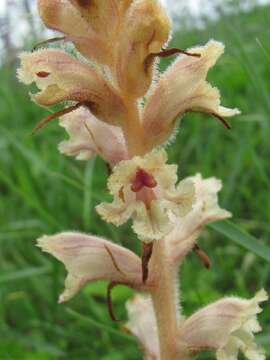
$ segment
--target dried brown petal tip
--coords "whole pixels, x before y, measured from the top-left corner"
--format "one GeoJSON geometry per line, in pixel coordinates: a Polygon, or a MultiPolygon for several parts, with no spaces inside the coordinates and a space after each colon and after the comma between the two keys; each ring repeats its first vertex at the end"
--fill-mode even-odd
{"type": "Polygon", "coordinates": [[[148,279],[149,271],[148,265],[152,255],[153,249],[153,242],[151,243],[143,243],[142,263],[142,278],[144,285],[148,279]]]}
{"type": "Polygon", "coordinates": [[[199,257],[203,264],[206,269],[210,269],[211,267],[211,261],[207,254],[196,244],[193,249],[197,256],[199,257]]]}

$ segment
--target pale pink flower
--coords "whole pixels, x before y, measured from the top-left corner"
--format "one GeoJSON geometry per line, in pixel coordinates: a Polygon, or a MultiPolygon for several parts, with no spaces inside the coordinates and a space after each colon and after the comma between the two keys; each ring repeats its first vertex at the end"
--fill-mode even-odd
{"type": "Polygon", "coordinates": [[[59,298],[59,302],[65,302],[71,298],[87,283],[100,280],[107,280],[125,284],[132,287],[140,289],[142,283],[141,278],[141,264],[140,260],[135,254],[128,250],[109,241],[92,235],[88,235],[74,232],[58,233],[52,236],[44,236],[37,240],[38,245],[42,250],[51,254],[59,260],[64,263],[68,273],[65,283],[65,289],[59,298]]]}
{"type": "Polygon", "coordinates": [[[128,321],[125,326],[138,340],[141,346],[144,353],[144,360],[159,360],[159,349],[158,332],[156,320],[154,310],[150,296],[146,295],[141,295],[137,294],[134,297],[127,301],[126,306],[128,314],[128,321]]]}
{"type": "Polygon", "coordinates": [[[87,160],[96,154],[100,155],[104,160],[113,166],[120,161],[128,158],[128,155],[124,137],[120,128],[105,123],[100,121],[85,108],[80,108],[64,116],[60,120],[60,126],[65,128],[70,137],[69,140],[62,141],[59,145],[59,151],[64,154],[71,156],[75,156],[79,160],[87,160]]]}
{"type": "Polygon", "coordinates": [[[36,51],[32,53],[22,53],[20,57],[21,59],[21,66],[18,71],[18,77],[23,83],[28,84],[35,83],[40,90],[37,94],[32,95],[33,99],[39,104],[43,106],[49,106],[67,101],[72,101],[80,103],[89,109],[100,120],[113,125],[119,125],[124,119],[126,114],[126,110],[121,97],[108,81],[93,67],[88,64],[83,63],[61,50],[49,49],[36,51]]]}
{"type": "Polygon", "coordinates": [[[222,187],[222,182],[215,178],[211,178],[203,179],[201,175],[197,173],[197,175],[186,179],[193,182],[195,189],[195,201],[191,211],[186,216],[179,218],[175,218],[175,225],[173,230],[165,239],[168,246],[168,250],[171,255],[171,261],[177,263],[185,257],[189,251],[193,248],[205,225],[209,224],[209,223],[225,219],[231,217],[231,213],[221,208],[218,203],[218,193],[222,187]]]}
{"type": "Polygon", "coordinates": [[[192,181],[188,180],[183,180],[177,186],[177,166],[165,164],[168,160],[165,150],[159,150],[148,154],[143,157],[135,157],[130,160],[120,162],[113,170],[108,182],[108,187],[110,192],[114,197],[113,203],[103,203],[97,206],[97,210],[104,220],[112,223],[118,226],[124,224],[128,219],[132,218],[133,222],[133,229],[140,239],[145,242],[151,242],[162,238],[172,230],[173,224],[170,220],[170,212],[179,217],[185,216],[191,209],[194,198],[194,187],[192,181]]]}
{"type": "Polygon", "coordinates": [[[220,94],[218,89],[211,86],[206,80],[207,73],[224,51],[224,44],[212,40],[202,47],[195,47],[189,50],[189,53],[193,53],[200,54],[200,57],[195,57],[180,55],[176,60],[160,77],[146,102],[143,112],[143,124],[146,138],[148,139],[148,149],[149,149],[167,140],[175,126],[175,121],[189,111],[198,111],[208,113],[218,117],[228,117],[239,114],[239,110],[226,108],[220,105],[220,94]]]}
{"type": "Polygon", "coordinates": [[[256,315],[262,311],[259,305],[262,302],[266,301],[268,297],[265,291],[261,290],[250,300],[242,299],[234,297],[222,299],[198,311],[184,322],[179,329],[178,334],[179,350],[192,354],[205,350],[211,350],[216,351],[217,360],[238,360],[238,352],[242,352],[248,360],[266,360],[265,353],[255,342],[254,334],[261,330],[256,315]]]}

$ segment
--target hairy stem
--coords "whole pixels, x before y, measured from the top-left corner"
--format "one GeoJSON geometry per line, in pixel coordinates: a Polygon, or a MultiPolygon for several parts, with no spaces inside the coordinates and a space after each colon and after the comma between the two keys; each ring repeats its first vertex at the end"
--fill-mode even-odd
{"type": "Polygon", "coordinates": [[[160,349],[160,360],[178,360],[176,347],[177,325],[177,319],[176,288],[176,277],[175,270],[168,261],[166,250],[166,243],[162,240],[154,242],[153,252],[151,260],[151,270],[155,275],[156,282],[154,287],[151,291],[151,295],[155,311],[157,321],[160,349]]]}
{"type": "Polygon", "coordinates": [[[142,141],[143,137],[143,130],[140,119],[139,109],[136,100],[132,99],[126,99],[126,107],[128,110],[127,116],[123,125],[123,129],[126,141],[127,141],[128,152],[130,158],[136,155],[144,155],[144,145],[142,141]]]}

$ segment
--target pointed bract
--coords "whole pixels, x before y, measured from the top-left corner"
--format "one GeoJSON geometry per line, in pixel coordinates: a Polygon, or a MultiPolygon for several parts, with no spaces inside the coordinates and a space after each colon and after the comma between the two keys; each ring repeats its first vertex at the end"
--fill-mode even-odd
{"type": "Polygon", "coordinates": [[[159,360],[159,345],[157,327],[156,320],[152,303],[150,296],[142,295],[137,295],[126,303],[126,307],[128,312],[128,322],[125,327],[137,338],[143,350],[145,360],[159,360]]]}

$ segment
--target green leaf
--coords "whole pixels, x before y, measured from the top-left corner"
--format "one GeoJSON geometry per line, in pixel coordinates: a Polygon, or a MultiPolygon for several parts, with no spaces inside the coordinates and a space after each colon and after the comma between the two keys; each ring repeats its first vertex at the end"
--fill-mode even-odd
{"type": "Polygon", "coordinates": [[[223,221],[221,222],[214,223],[208,226],[212,227],[211,228],[224,235],[238,244],[269,262],[270,262],[270,248],[262,243],[257,239],[246,232],[233,223],[229,221],[223,221]]]}

